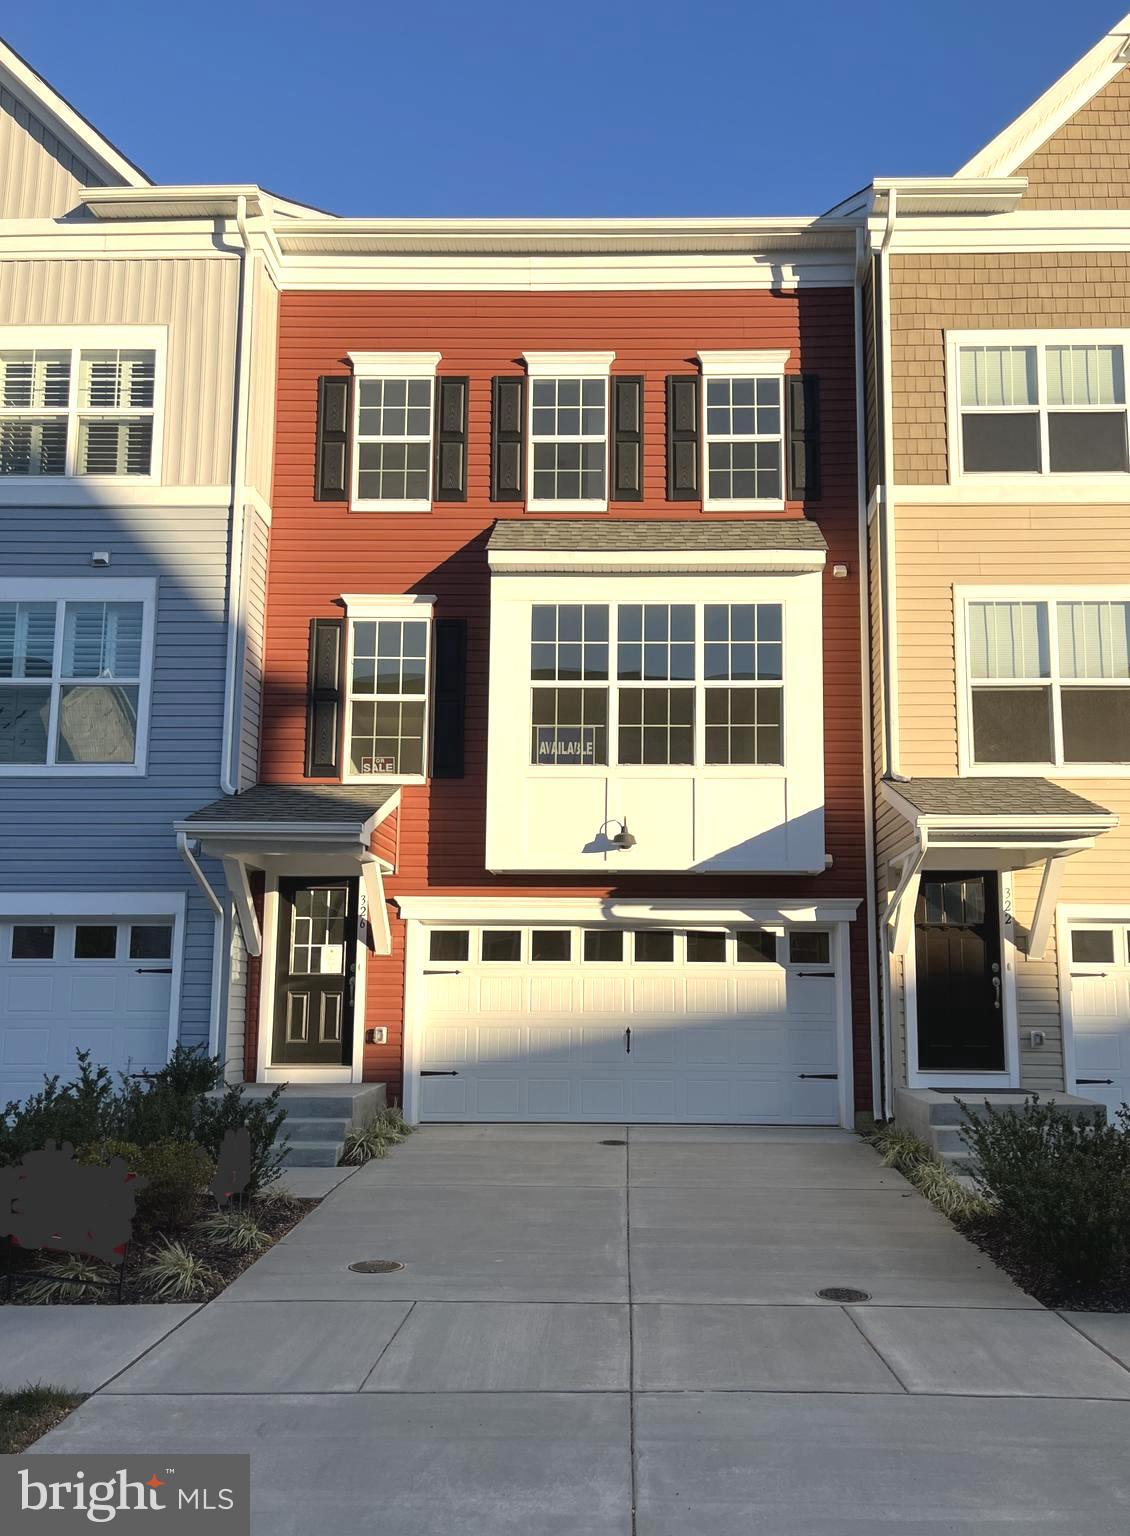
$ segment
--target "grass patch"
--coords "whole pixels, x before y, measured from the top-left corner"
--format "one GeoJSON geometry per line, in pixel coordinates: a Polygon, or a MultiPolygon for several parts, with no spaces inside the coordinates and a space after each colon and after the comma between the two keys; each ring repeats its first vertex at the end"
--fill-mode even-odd
{"type": "Polygon", "coordinates": [[[0,1454],[19,1454],[63,1420],[83,1399],[83,1394],[67,1393],[52,1387],[30,1384],[19,1391],[0,1394],[0,1454]]]}

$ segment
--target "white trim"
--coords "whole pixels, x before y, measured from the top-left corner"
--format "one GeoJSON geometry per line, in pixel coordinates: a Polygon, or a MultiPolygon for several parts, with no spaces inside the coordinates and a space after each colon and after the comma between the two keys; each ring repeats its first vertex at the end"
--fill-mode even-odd
{"type": "Polygon", "coordinates": [[[1011,175],[1067,121],[1125,68],[1127,44],[1130,39],[1130,16],[1125,16],[1031,105],[958,170],[955,177],[962,179],[1011,175]]]}
{"type": "Polygon", "coordinates": [[[348,353],[356,385],[352,390],[349,432],[350,488],[349,508],[350,512],[424,513],[432,510],[436,422],[436,371],[441,353],[348,353]],[[364,438],[365,443],[417,446],[427,443],[427,495],[419,498],[365,498],[360,495],[360,415],[362,408],[360,383],[374,380],[411,382],[420,378],[430,382],[427,439],[417,434],[393,435],[378,434],[364,438]]]}
{"type": "Polygon", "coordinates": [[[431,611],[437,599],[434,595],[420,594],[342,594],[340,600],[345,606],[351,617],[363,619],[384,617],[388,618],[407,617],[417,614],[421,617],[431,617],[431,611]]]}
{"type": "Polygon", "coordinates": [[[93,574],[76,578],[10,578],[0,580],[0,602],[55,602],[56,608],[53,664],[50,678],[19,680],[51,689],[50,717],[47,732],[49,754],[54,755],[57,748],[59,693],[63,685],[62,660],[66,604],[73,602],[130,602],[142,605],[137,715],[134,760],[130,763],[0,763],[0,777],[14,778],[71,777],[144,777],[147,773],[147,754],[154,670],[157,583],[154,578],[117,578],[93,574]]]}
{"type": "Polygon", "coordinates": [[[706,377],[714,376],[731,377],[769,377],[782,376],[792,354],[790,349],[752,349],[748,350],[700,350],[697,355],[702,375],[706,377]]]}
{"type": "Polygon", "coordinates": [[[343,596],[347,618],[345,629],[343,737],[342,782],[348,784],[377,785],[424,784],[429,776],[431,753],[431,721],[434,699],[434,656],[433,597],[408,594],[386,598],[360,595],[343,596]],[[425,624],[425,693],[410,699],[403,695],[385,695],[389,702],[423,702],[422,772],[416,774],[354,774],[349,769],[351,746],[353,703],[352,679],[354,626],[358,622],[378,622],[383,620],[398,622],[417,621],[425,624]]]}
{"type": "Polygon", "coordinates": [[[222,860],[225,880],[237,916],[244,945],[250,957],[260,957],[262,952],[262,939],[251,893],[246,864],[234,856],[225,856],[222,860]]]}
{"type": "Polygon", "coordinates": [[[1090,902],[1059,903],[1056,910],[1056,961],[1064,1069],[1064,1091],[1070,1095],[1078,1091],[1077,1067],[1075,1045],[1075,1024],[1072,1006],[1070,932],[1075,926],[1130,923],[1130,903],[1090,902]]]}
{"type": "Polygon", "coordinates": [[[616,897],[543,897],[518,895],[509,897],[399,896],[393,898],[401,917],[434,923],[443,922],[492,923],[527,926],[534,923],[620,922],[638,924],[651,921],[660,925],[710,923],[831,923],[853,920],[863,899],[841,898],[824,900],[730,901],[688,898],[623,899],[616,897]]]}
{"type": "Polygon", "coordinates": [[[609,574],[617,572],[639,574],[708,572],[723,575],[749,572],[786,574],[820,571],[826,564],[826,551],[822,549],[781,549],[687,550],[595,550],[591,551],[521,550],[488,550],[488,563],[492,574],[609,574]]]}
{"type": "Polygon", "coordinates": [[[419,377],[434,378],[443,354],[439,352],[412,351],[408,352],[349,352],[347,356],[356,378],[402,378],[419,377]]]}
{"type": "MultiPolygon", "coordinates": [[[[1060,676],[1058,626],[1055,608],[1059,602],[1103,601],[1130,603],[1130,585],[1067,584],[989,585],[954,584],[953,595],[958,771],[960,777],[1050,777],[1056,779],[1122,779],[1130,777],[1130,762],[1086,763],[1063,761],[1060,692],[1064,680],[1060,676]],[[1049,677],[1045,679],[1016,680],[1019,686],[1046,687],[1051,691],[1054,759],[1041,763],[979,763],[973,760],[972,681],[969,663],[968,608],[971,602],[1025,602],[1046,604],[1048,611],[1049,677]]],[[[1069,686],[1130,688],[1130,680],[1080,678],[1067,680],[1069,686]]],[[[979,679],[978,684],[985,687],[1008,687],[1011,680],[979,679]]],[[[1072,822],[1077,818],[1058,815],[1041,819],[1047,823],[1072,822]]],[[[1096,822],[1102,818],[1080,816],[1080,822],[1096,822]]],[[[1009,818],[1005,825],[1020,825],[1016,818],[1009,818]]]]}
{"type": "Polygon", "coordinates": [[[226,485],[190,487],[149,484],[144,477],[129,477],[128,481],[117,479],[112,482],[112,493],[107,494],[106,481],[86,476],[71,480],[62,477],[0,476],[0,507],[52,508],[57,507],[91,508],[106,511],[109,505],[117,509],[149,508],[163,510],[211,508],[226,509],[230,507],[230,487],[226,485]]]}
{"type": "Polygon", "coordinates": [[[775,378],[778,382],[779,434],[722,434],[715,438],[708,430],[708,404],[704,387],[700,409],[702,418],[700,478],[703,511],[740,512],[782,511],[785,507],[786,465],[785,392],[784,370],[792,353],[786,350],[700,351],[698,357],[703,380],[754,378],[775,378]],[[757,498],[712,498],[709,493],[709,454],[711,443],[768,442],[778,442],[781,497],[757,498]]]}
{"type": "Polygon", "coordinates": [[[568,378],[607,377],[616,356],[615,352],[527,352],[522,354],[528,377],[568,378]]]}
{"type": "Polygon", "coordinates": [[[187,891],[110,891],[76,892],[54,891],[42,892],[0,891],[0,922],[25,917],[48,917],[62,920],[93,916],[123,919],[154,916],[171,918],[173,925],[169,1019],[167,1050],[170,1055],[179,1038],[180,1001],[183,982],[185,941],[187,922],[187,891]]]}
{"type": "Polygon", "coordinates": [[[1053,505],[1075,508],[1081,505],[1124,505],[1130,502],[1130,475],[1119,481],[1099,474],[1093,477],[1071,474],[1002,477],[971,475],[956,483],[920,484],[901,484],[894,487],[901,505],[908,508],[958,505],[991,508],[1004,505],[1022,506],[1053,505]]]}

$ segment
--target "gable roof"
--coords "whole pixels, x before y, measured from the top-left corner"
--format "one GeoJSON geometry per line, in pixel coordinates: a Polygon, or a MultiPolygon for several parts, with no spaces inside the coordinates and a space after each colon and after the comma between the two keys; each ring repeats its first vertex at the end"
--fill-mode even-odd
{"type": "Polygon", "coordinates": [[[8,44],[0,37],[0,81],[84,163],[104,181],[128,186],[143,187],[151,185],[151,180],[8,44]]]}
{"type": "Polygon", "coordinates": [[[1130,13],[1124,17],[1031,105],[955,173],[956,178],[1010,177],[1074,115],[1130,63],[1130,18],[1130,13]]]}

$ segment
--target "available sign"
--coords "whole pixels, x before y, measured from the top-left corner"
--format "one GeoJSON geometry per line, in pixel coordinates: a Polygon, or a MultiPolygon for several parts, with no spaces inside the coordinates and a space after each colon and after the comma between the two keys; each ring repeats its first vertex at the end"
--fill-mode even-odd
{"type": "Polygon", "coordinates": [[[100,1455],[40,1454],[0,1457],[0,1529],[17,1533],[89,1533],[92,1524],[123,1526],[128,1531],[150,1533],[169,1532],[171,1536],[250,1536],[250,1457],[246,1454],[100,1455]]]}

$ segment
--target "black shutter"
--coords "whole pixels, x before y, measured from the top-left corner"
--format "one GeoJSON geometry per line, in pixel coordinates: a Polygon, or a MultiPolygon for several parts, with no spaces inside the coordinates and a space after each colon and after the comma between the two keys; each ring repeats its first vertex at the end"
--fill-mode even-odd
{"type": "Polygon", "coordinates": [[[492,501],[521,501],[524,496],[524,441],[525,433],[524,406],[525,378],[520,376],[500,376],[493,379],[492,391],[491,496],[492,501]]]}
{"type": "Polygon", "coordinates": [[[697,375],[676,375],[667,377],[667,500],[696,500],[700,498],[699,477],[699,415],[700,381],[697,375]]]}
{"type": "Polygon", "coordinates": [[[438,779],[464,777],[464,758],[467,622],[463,619],[438,619],[434,626],[435,665],[434,674],[432,777],[438,779]]]}
{"type": "Polygon", "coordinates": [[[819,378],[814,375],[792,375],[785,379],[787,408],[786,419],[788,487],[787,494],[790,499],[816,500],[821,496],[821,469],[819,403],[819,378]]]}
{"type": "Polygon", "coordinates": [[[437,380],[435,485],[433,496],[434,501],[465,501],[467,497],[467,423],[469,380],[465,377],[442,377],[437,380]]]}
{"type": "Polygon", "coordinates": [[[613,409],[612,482],[611,500],[638,501],[643,499],[643,413],[644,379],[640,377],[613,377],[611,381],[613,409]]]}
{"type": "Polygon", "coordinates": [[[310,777],[338,777],[341,769],[341,678],[344,620],[314,618],[310,624],[305,776],[310,777]]]}
{"type": "Polygon", "coordinates": [[[338,375],[321,377],[319,381],[315,485],[315,500],[348,501],[348,457],[350,377],[338,375]]]}

